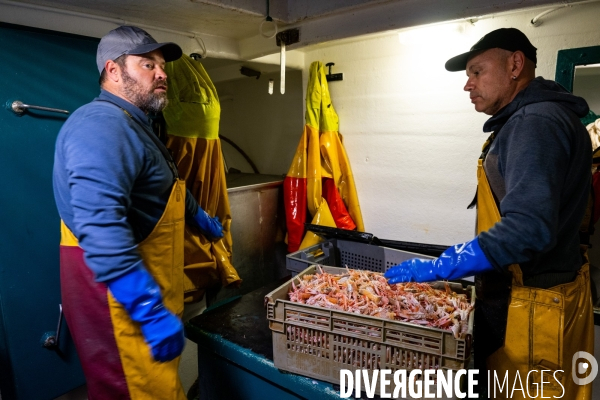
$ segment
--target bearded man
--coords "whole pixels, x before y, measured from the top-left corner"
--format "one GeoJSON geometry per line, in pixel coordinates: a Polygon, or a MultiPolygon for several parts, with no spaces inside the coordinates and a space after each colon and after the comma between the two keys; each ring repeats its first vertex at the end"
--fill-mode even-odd
{"type": "Polygon", "coordinates": [[[200,208],[185,186],[169,153],[153,132],[148,114],[160,112],[167,104],[167,76],[164,71],[165,63],[178,59],[183,53],[176,43],[158,43],[144,30],[131,26],[123,26],[113,30],[101,39],[97,52],[97,66],[100,73],[101,93],[96,99],[75,111],[64,124],[57,138],[53,176],[55,198],[61,219],[61,292],[64,313],[82,364],[90,399],[128,399],[133,398],[186,399],[178,375],[179,358],[185,342],[181,317],[183,310],[183,239],[185,222],[192,224],[210,239],[222,237],[222,228],[218,218],[212,218],[200,208]]]}

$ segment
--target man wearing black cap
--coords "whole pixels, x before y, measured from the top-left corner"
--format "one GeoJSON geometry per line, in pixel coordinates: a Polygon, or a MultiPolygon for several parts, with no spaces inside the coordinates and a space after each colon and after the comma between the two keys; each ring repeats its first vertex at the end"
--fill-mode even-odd
{"type": "Polygon", "coordinates": [[[136,27],[123,26],[113,30],[101,39],[97,52],[97,65],[100,75],[101,92],[98,98],[75,111],[65,123],[57,137],[53,178],[55,198],[61,219],[61,285],[63,309],[83,367],[90,399],[186,399],[178,376],[179,357],[185,342],[181,320],[183,309],[183,232],[185,221],[194,226],[210,239],[223,236],[221,224],[201,209],[178,176],[178,172],[168,151],[153,133],[148,114],[160,112],[166,105],[167,77],[164,70],[165,63],[178,59],[183,53],[176,43],[158,43],[146,32],[136,27]]]}
{"type": "Polygon", "coordinates": [[[579,351],[593,353],[594,332],[587,256],[580,251],[579,230],[588,202],[591,178],[591,144],[586,130],[579,119],[587,114],[588,106],[584,99],[574,96],[554,82],[535,76],[536,49],[522,32],[512,27],[489,32],[468,51],[447,61],[446,69],[450,71],[466,70],[467,82],[464,87],[477,111],[491,116],[482,129],[491,134],[484,146],[478,167],[477,210],[477,237],[471,241],[449,248],[436,260],[412,259],[392,268],[385,273],[391,282],[455,279],[476,275],[477,301],[475,320],[475,363],[479,372],[480,394],[485,395],[488,385],[495,398],[535,398],[542,395],[574,399],[591,399],[591,384],[576,383],[572,376],[572,360],[579,351]],[[494,385],[508,377],[508,388],[521,387],[516,392],[494,385]]]}

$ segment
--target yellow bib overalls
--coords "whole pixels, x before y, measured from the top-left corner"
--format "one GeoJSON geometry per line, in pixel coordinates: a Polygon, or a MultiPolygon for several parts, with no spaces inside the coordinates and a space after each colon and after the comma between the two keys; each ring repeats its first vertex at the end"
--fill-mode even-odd
{"type": "MultiPolygon", "coordinates": [[[[582,386],[575,384],[572,374],[573,365],[572,358],[576,352],[583,351],[593,354],[594,330],[589,273],[589,264],[585,255],[586,260],[574,281],[547,289],[543,289],[524,286],[522,272],[518,264],[513,264],[508,268],[512,273],[512,283],[508,310],[506,332],[503,346],[488,357],[486,363],[490,375],[489,397],[499,399],[509,398],[513,399],[550,398],[556,397],[568,400],[591,400],[592,383],[582,386]],[[507,384],[501,392],[498,384],[494,389],[495,376],[499,377],[497,381],[502,382],[507,375],[507,384]]],[[[477,171],[478,184],[477,201],[477,233],[489,230],[493,225],[500,221],[501,217],[480,158],[477,171]]],[[[486,337],[479,337],[475,340],[486,341],[486,337]]]]}
{"type": "MultiPolygon", "coordinates": [[[[87,383],[89,399],[114,400],[120,399],[159,400],[186,400],[178,374],[180,356],[170,362],[162,363],[153,360],[149,346],[145,342],[138,323],[132,321],[124,307],[115,300],[105,284],[96,282],[91,271],[83,259],[83,252],[72,232],[61,222],[61,289],[64,313],[81,361],[87,383]]],[[[138,250],[148,271],[160,287],[165,307],[178,316],[182,317],[184,304],[183,287],[183,269],[185,198],[186,193],[184,180],[176,180],[164,212],[158,223],[148,237],[137,245],[138,250]]]]}

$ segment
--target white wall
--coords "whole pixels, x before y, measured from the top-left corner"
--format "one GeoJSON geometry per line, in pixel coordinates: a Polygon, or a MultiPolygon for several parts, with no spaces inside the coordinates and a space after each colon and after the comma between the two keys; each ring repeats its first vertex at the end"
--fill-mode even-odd
{"type": "Polygon", "coordinates": [[[591,3],[562,9],[547,15],[539,28],[530,27],[529,20],[548,8],[501,14],[481,19],[474,24],[467,22],[457,22],[381,34],[312,46],[305,49],[304,83],[308,80],[307,72],[312,61],[335,62],[334,72],[344,72],[344,81],[330,83],[331,98],[340,118],[340,132],[344,135],[346,149],[352,163],[366,230],[381,238],[447,245],[468,240],[474,236],[475,211],[465,209],[474,196],[476,185],[476,163],[487,135],[482,132],[482,126],[488,117],[475,111],[463,89],[466,79],[464,72],[449,73],[444,68],[444,63],[451,57],[466,51],[484,34],[499,27],[516,27],[522,30],[538,49],[538,75],[554,80],[557,50],[568,48],[600,45],[600,3],[591,3]]]}
{"type": "MultiPolygon", "coordinates": [[[[220,133],[235,142],[251,159],[262,174],[286,174],[304,127],[304,104],[302,74],[299,70],[287,70],[285,94],[281,95],[279,89],[280,84],[279,73],[262,74],[259,79],[247,77],[230,81],[214,83],[221,102],[220,133]],[[274,88],[272,96],[267,93],[269,79],[274,79],[274,88]]],[[[222,143],[228,167],[236,167],[244,172],[252,172],[248,165],[226,143],[222,143]]]]}

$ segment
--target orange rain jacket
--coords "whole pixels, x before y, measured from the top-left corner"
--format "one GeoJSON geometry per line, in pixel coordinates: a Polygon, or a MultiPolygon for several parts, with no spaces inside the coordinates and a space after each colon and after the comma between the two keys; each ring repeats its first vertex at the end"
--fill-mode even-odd
{"type": "Polygon", "coordinates": [[[342,142],[342,136],[339,132],[339,120],[331,101],[323,65],[319,61],[311,63],[306,99],[306,124],[291,165],[284,182],[284,197],[288,238],[288,251],[292,252],[312,245],[322,241],[319,237],[310,231],[304,234],[304,223],[309,221],[313,224],[335,227],[342,229],[364,231],[364,227],[360,207],[349,160],[342,142]]]}

